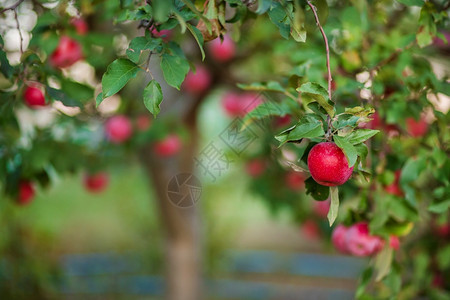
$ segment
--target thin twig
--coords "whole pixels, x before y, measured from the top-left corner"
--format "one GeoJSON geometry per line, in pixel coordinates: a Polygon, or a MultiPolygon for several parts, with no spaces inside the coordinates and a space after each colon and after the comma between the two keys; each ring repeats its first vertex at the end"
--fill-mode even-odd
{"type": "MultiPolygon", "coordinates": [[[[330,54],[328,40],[322,26],[321,26],[318,15],[317,16],[316,8],[311,2],[307,0],[307,3],[310,7],[314,15],[316,21],[316,25],[317,25],[323,37],[325,43],[326,53],[326,61],[328,76],[328,95],[330,100],[332,99],[331,88],[332,83],[332,79],[330,63],[330,54]]],[[[328,129],[326,134],[327,140],[331,140],[332,122],[330,115],[328,115],[327,118],[328,129]]]]}
{"type": "Polygon", "coordinates": [[[320,30],[324,40],[326,49],[326,60],[328,75],[328,94],[330,101],[332,97],[331,92],[331,88],[332,78],[330,64],[330,54],[329,49],[328,40],[324,31],[321,25],[316,11],[316,7],[309,1],[307,1],[307,3],[311,8],[311,9],[314,14],[316,22],[317,25],[320,30]]]}
{"type": "Polygon", "coordinates": [[[151,57],[153,53],[151,50],[146,61],[145,71],[150,74],[151,78],[152,77],[153,80],[154,78],[154,77],[152,73],[150,71],[149,66],[151,57]]]}
{"type": "Polygon", "coordinates": [[[0,13],[1,14],[2,14],[7,11],[10,10],[14,10],[23,2],[25,1],[23,0],[19,0],[19,1],[12,5],[1,10],[0,13]]]}
{"type": "Polygon", "coordinates": [[[18,32],[19,30],[20,42],[20,51],[22,55],[23,53],[23,37],[21,31],[19,22],[18,17],[18,15],[16,9],[13,10],[15,18],[15,19],[17,26],[18,32]]]}

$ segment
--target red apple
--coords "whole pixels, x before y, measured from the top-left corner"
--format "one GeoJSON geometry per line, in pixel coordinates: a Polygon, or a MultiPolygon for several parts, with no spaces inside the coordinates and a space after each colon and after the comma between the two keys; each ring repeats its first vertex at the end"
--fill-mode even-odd
{"type": "Polygon", "coordinates": [[[200,94],[206,91],[210,87],[211,81],[211,76],[209,70],[204,67],[197,64],[195,74],[191,71],[187,74],[185,79],[181,87],[186,91],[192,94],[200,94]]]}
{"type": "Polygon", "coordinates": [[[106,121],[105,126],[105,133],[107,138],[113,143],[119,144],[124,142],[130,138],[132,134],[132,125],[130,121],[126,116],[122,115],[118,115],[112,117],[106,121]]]}
{"type": "Polygon", "coordinates": [[[380,237],[371,235],[370,236],[368,224],[364,222],[360,222],[353,225],[347,231],[345,240],[348,251],[353,255],[358,256],[369,256],[378,252],[383,247],[383,243],[380,237]]]}
{"type": "Polygon", "coordinates": [[[343,152],[334,142],[323,142],[316,145],[310,150],[307,161],[308,167],[313,178],[319,184],[327,186],[334,186],[341,185],[347,181],[352,174],[353,168],[348,166],[348,161],[343,152]]]}
{"type": "Polygon", "coordinates": [[[210,42],[209,47],[210,53],[212,57],[216,60],[220,62],[226,62],[233,58],[235,55],[236,49],[234,41],[227,35],[225,35],[222,42],[219,37],[210,42]]]}
{"type": "Polygon", "coordinates": [[[155,37],[159,37],[163,39],[163,41],[167,42],[171,39],[172,35],[172,31],[170,30],[164,29],[159,31],[155,28],[154,27],[151,31],[152,35],[155,37]]]}
{"type": "Polygon", "coordinates": [[[50,58],[50,63],[53,67],[60,68],[65,68],[70,66],[82,58],[82,51],[81,47],[77,41],[67,36],[62,36],[59,41],[59,43],[57,47],[51,55],[50,58]]]}
{"type": "Polygon", "coordinates": [[[397,170],[395,173],[395,177],[394,182],[384,188],[387,193],[400,197],[404,196],[403,195],[403,192],[401,188],[400,187],[399,182],[401,174],[401,170],[397,170]]]}
{"type": "Polygon", "coordinates": [[[253,93],[248,93],[240,94],[229,92],[223,96],[222,101],[222,106],[227,114],[231,117],[244,117],[248,113],[254,109],[260,104],[262,103],[261,97],[257,94],[253,93]]]}
{"type": "Polygon", "coordinates": [[[77,34],[81,35],[85,35],[88,31],[88,26],[86,22],[83,18],[74,18],[71,20],[71,24],[74,26],[77,33],[77,34]]]}
{"type": "Polygon", "coordinates": [[[324,201],[314,201],[313,204],[313,210],[316,215],[322,218],[326,218],[329,211],[330,205],[330,201],[328,200],[324,201]]]}
{"type": "Polygon", "coordinates": [[[432,284],[433,287],[438,288],[443,288],[445,283],[445,280],[443,276],[439,273],[435,273],[433,277],[432,284]]]}
{"type": "Polygon", "coordinates": [[[406,128],[408,133],[413,137],[421,137],[425,135],[427,133],[428,129],[428,124],[425,120],[421,119],[417,121],[414,118],[410,117],[406,119],[406,128]]]}
{"type": "Polygon", "coordinates": [[[312,240],[316,240],[320,238],[320,229],[316,222],[314,220],[308,219],[301,225],[301,230],[304,236],[308,239],[312,240]]]}
{"type": "Polygon", "coordinates": [[[340,224],[336,226],[337,227],[333,230],[332,237],[332,242],[335,248],[340,252],[344,254],[348,254],[349,253],[346,242],[346,237],[348,229],[349,228],[341,224],[340,224]]]}
{"type": "Polygon", "coordinates": [[[169,135],[163,139],[155,143],[154,148],[155,153],[162,157],[170,157],[175,155],[181,150],[182,146],[182,142],[178,135],[174,134],[169,135]]]}
{"type": "Polygon", "coordinates": [[[19,190],[17,199],[17,203],[21,205],[25,205],[31,202],[33,199],[35,195],[35,190],[33,184],[29,181],[24,180],[19,183],[19,190]]]}
{"type": "Polygon", "coordinates": [[[45,104],[45,98],[43,92],[39,88],[31,86],[29,86],[25,89],[24,96],[24,102],[30,107],[34,108],[47,105],[45,104]]]}
{"type": "Polygon", "coordinates": [[[296,191],[303,190],[305,185],[304,183],[305,179],[305,177],[302,173],[294,171],[291,171],[287,173],[286,176],[285,181],[286,179],[286,184],[291,190],[296,191]]]}
{"type": "Polygon", "coordinates": [[[99,173],[90,174],[86,174],[84,177],[83,182],[85,187],[87,191],[94,193],[98,193],[103,191],[107,186],[109,182],[109,177],[107,173],[103,172],[97,172],[99,173]]]}
{"type": "Polygon", "coordinates": [[[264,160],[260,159],[254,159],[247,162],[245,167],[246,173],[250,175],[251,177],[256,178],[262,175],[266,169],[266,164],[264,160]]]}
{"type": "Polygon", "coordinates": [[[148,115],[144,114],[138,116],[136,122],[136,126],[139,131],[145,131],[149,129],[151,124],[151,119],[148,115]]]}

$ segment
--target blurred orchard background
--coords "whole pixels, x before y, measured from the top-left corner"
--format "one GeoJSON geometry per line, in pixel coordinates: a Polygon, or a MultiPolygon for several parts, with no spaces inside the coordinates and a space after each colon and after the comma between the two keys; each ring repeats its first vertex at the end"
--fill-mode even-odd
{"type": "Polygon", "coordinates": [[[396,1],[210,0],[88,1],[0,0],[0,299],[450,299],[450,230],[449,89],[450,54],[449,1],[400,0],[396,1]],[[326,140],[335,142],[354,173],[339,189],[320,185],[311,176],[307,156],[313,146],[326,140]],[[327,69],[327,51],[331,62],[327,69]]]}

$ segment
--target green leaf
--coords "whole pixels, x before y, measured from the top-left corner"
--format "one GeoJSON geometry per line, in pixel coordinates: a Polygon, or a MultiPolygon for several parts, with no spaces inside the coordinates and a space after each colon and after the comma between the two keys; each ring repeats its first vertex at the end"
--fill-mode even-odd
{"type": "Polygon", "coordinates": [[[443,270],[447,269],[450,265],[450,245],[448,245],[438,250],[437,257],[437,259],[440,269],[443,270]]]}
{"type": "Polygon", "coordinates": [[[297,91],[302,93],[302,97],[304,96],[309,97],[313,99],[313,101],[316,101],[323,107],[330,117],[334,117],[335,110],[333,105],[331,101],[328,101],[329,99],[327,90],[317,83],[315,83],[310,82],[303,84],[299,89],[298,87],[297,91]]]}
{"type": "Polygon", "coordinates": [[[337,146],[342,149],[344,153],[347,158],[349,167],[351,167],[356,163],[357,157],[357,152],[354,146],[344,137],[342,137],[335,135],[333,138],[337,146]]]}
{"type": "Polygon", "coordinates": [[[386,243],[385,247],[383,248],[381,252],[376,255],[374,266],[377,272],[377,274],[375,280],[378,281],[382,280],[387,274],[389,274],[391,268],[393,256],[393,252],[394,250],[389,245],[389,243],[386,243]]]}
{"type": "Polygon", "coordinates": [[[361,296],[363,296],[365,290],[368,284],[369,284],[373,274],[373,270],[371,266],[367,267],[360,278],[360,281],[357,288],[355,296],[356,296],[356,299],[360,299],[361,296]]]}
{"type": "Polygon", "coordinates": [[[94,90],[92,87],[73,81],[67,79],[63,79],[61,83],[61,88],[67,96],[76,100],[83,102],[83,103],[94,98],[94,90]]]}
{"type": "Polygon", "coordinates": [[[294,126],[280,133],[280,134],[274,137],[280,142],[280,146],[287,142],[292,141],[298,141],[304,138],[313,138],[323,136],[325,133],[323,129],[323,124],[316,119],[308,118],[310,119],[304,117],[301,121],[294,126]]]}
{"type": "Polygon", "coordinates": [[[102,78],[102,100],[115,94],[121,90],[127,83],[130,79],[136,77],[139,70],[139,67],[134,63],[127,59],[119,58],[112,62],[108,67],[106,72],[102,78]]]}
{"type": "Polygon", "coordinates": [[[447,211],[449,209],[450,205],[450,200],[446,200],[446,201],[438,203],[435,203],[429,206],[428,209],[430,211],[434,213],[443,213],[447,211]]]}
{"type": "Polygon", "coordinates": [[[375,113],[375,109],[370,107],[371,108],[365,108],[358,106],[354,107],[345,109],[345,114],[349,114],[355,116],[361,117],[365,117],[371,114],[375,113]]]}
{"type": "Polygon", "coordinates": [[[276,2],[272,2],[270,9],[268,12],[269,17],[273,24],[275,24],[278,28],[282,37],[286,39],[288,39],[290,34],[290,27],[288,18],[286,17],[286,13],[284,9],[280,3],[276,2]]]}
{"type": "Polygon", "coordinates": [[[336,219],[338,215],[339,205],[339,196],[338,187],[336,186],[332,186],[328,189],[330,190],[331,200],[330,208],[327,216],[329,223],[330,227],[332,226],[336,219]]]}
{"type": "Polygon", "coordinates": [[[140,54],[141,56],[142,51],[147,50],[153,50],[160,45],[161,41],[161,39],[140,36],[133,39],[130,43],[129,47],[126,51],[127,56],[129,57],[132,62],[137,63],[139,62],[140,54]]]}
{"type": "Polygon", "coordinates": [[[271,101],[265,101],[257,106],[256,108],[251,111],[244,117],[243,122],[241,129],[242,130],[244,129],[255,120],[259,120],[267,117],[274,116],[283,116],[291,112],[288,106],[282,104],[284,103],[279,103],[271,101]]]}
{"type": "Polygon", "coordinates": [[[359,144],[364,142],[379,132],[379,130],[363,129],[359,129],[350,133],[346,138],[350,144],[351,143],[353,145],[359,144]]]}
{"type": "Polygon", "coordinates": [[[266,13],[270,8],[272,4],[273,0],[258,0],[258,10],[257,8],[256,13],[261,15],[262,14],[266,13]]]}
{"type": "Polygon", "coordinates": [[[320,201],[324,201],[328,199],[330,190],[327,186],[324,186],[319,184],[311,177],[309,177],[305,182],[306,194],[311,195],[315,200],[320,201]]]}
{"type": "Polygon", "coordinates": [[[189,65],[188,61],[184,58],[177,55],[171,55],[166,53],[162,55],[162,59],[160,65],[163,72],[163,75],[167,83],[173,87],[179,90],[184,79],[189,70],[189,65]]]}
{"type": "Polygon", "coordinates": [[[155,80],[151,80],[148,84],[144,90],[143,97],[144,104],[146,107],[154,116],[156,118],[160,111],[160,107],[159,107],[163,99],[163,96],[160,84],[156,81],[155,80]]]}
{"type": "Polygon", "coordinates": [[[420,6],[420,7],[424,5],[424,1],[422,0],[396,0],[399,2],[405,5],[410,6],[420,6]]]}
{"type": "Polygon", "coordinates": [[[187,22],[187,27],[193,36],[197,43],[201,52],[202,58],[202,62],[205,58],[205,53],[203,48],[204,42],[203,36],[200,30],[188,23],[187,22]]]}
{"type": "Polygon", "coordinates": [[[0,72],[7,78],[11,78],[11,77],[13,73],[13,67],[10,65],[5,52],[1,50],[0,51],[0,72]]]}
{"type": "Polygon", "coordinates": [[[103,93],[101,92],[97,95],[96,100],[96,107],[98,107],[101,103],[103,100],[103,93]]]}
{"type": "Polygon", "coordinates": [[[83,105],[81,102],[66,95],[62,90],[58,90],[50,87],[47,87],[46,89],[49,96],[53,99],[59,101],[65,105],[65,106],[72,107],[82,107],[83,105]]]}

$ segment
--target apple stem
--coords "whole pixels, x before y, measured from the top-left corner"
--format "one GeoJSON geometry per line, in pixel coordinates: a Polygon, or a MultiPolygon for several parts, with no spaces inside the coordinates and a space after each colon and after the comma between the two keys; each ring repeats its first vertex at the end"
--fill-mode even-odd
{"type": "MultiPolygon", "coordinates": [[[[307,1],[307,3],[310,7],[314,15],[316,21],[316,25],[317,25],[323,37],[325,45],[326,51],[326,63],[328,75],[328,96],[330,100],[332,99],[331,88],[332,83],[332,79],[330,63],[330,54],[328,40],[322,26],[321,26],[318,15],[317,14],[316,7],[308,0],[307,1]]],[[[327,121],[328,129],[326,135],[327,140],[331,142],[332,134],[332,121],[330,115],[327,116],[327,121]]]]}

